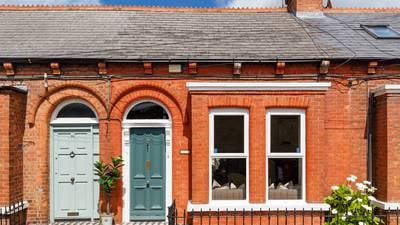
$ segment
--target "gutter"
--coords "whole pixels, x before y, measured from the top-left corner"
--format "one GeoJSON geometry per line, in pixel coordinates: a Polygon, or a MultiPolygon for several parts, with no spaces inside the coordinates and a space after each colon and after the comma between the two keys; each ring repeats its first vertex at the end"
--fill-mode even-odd
{"type": "Polygon", "coordinates": [[[367,128],[367,179],[371,182],[373,182],[373,172],[372,174],[373,168],[373,152],[372,154],[373,148],[373,138],[375,126],[375,102],[376,104],[375,97],[375,93],[369,93],[368,115],[367,128]]]}
{"type": "Polygon", "coordinates": [[[206,63],[231,63],[235,62],[250,63],[274,63],[278,61],[292,62],[296,63],[317,62],[321,62],[322,60],[341,61],[345,61],[350,59],[355,60],[365,61],[374,60],[381,60],[385,61],[390,60],[399,60],[400,58],[390,57],[326,57],[294,58],[289,59],[287,58],[253,58],[207,58],[209,59],[201,58],[189,58],[191,57],[183,58],[147,58],[149,59],[141,58],[128,58],[124,59],[112,58],[77,58],[69,57],[71,58],[52,56],[42,57],[44,58],[26,57],[22,58],[14,57],[0,57],[0,62],[23,63],[31,64],[36,63],[60,62],[77,63],[95,63],[99,62],[120,63],[141,63],[145,62],[164,63],[185,63],[193,61],[193,62],[206,63]]]}

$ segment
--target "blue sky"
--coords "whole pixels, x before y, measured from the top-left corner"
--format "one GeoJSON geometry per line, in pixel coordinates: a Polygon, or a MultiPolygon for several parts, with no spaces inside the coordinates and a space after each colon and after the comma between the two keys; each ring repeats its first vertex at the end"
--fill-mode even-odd
{"type": "Polygon", "coordinates": [[[32,4],[55,5],[73,5],[84,4],[107,5],[143,5],[147,6],[151,5],[164,6],[173,6],[180,7],[184,6],[191,7],[281,7],[284,0],[0,0],[0,4],[16,4],[14,5],[23,4],[27,5],[32,4]]]}

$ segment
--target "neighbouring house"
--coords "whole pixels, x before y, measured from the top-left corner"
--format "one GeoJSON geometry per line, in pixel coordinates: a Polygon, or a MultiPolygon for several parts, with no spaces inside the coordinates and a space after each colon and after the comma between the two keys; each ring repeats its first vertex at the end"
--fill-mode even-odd
{"type": "Polygon", "coordinates": [[[2,119],[0,133],[0,206],[21,199],[29,201],[28,220],[30,224],[69,219],[98,219],[99,186],[93,173],[93,162],[100,159],[107,161],[113,156],[122,155],[124,159],[123,178],[117,186],[111,203],[117,223],[135,220],[165,220],[168,207],[175,199],[177,210],[209,211],[244,209],[270,210],[286,208],[291,210],[329,210],[322,200],[331,192],[331,185],[343,183],[348,175],[354,174],[362,180],[370,179],[378,189],[376,204],[385,209],[400,206],[400,177],[397,173],[400,161],[400,8],[367,9],[323,8],[322,0],[290,0],[287,8],[221,9],[91,6],[0,6],[0,115],[2,119]]]}

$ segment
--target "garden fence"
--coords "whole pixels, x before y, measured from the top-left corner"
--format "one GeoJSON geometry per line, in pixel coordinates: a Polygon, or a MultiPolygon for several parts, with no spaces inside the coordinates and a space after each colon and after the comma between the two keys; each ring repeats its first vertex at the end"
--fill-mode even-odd
{"type": "Polygon", "coordinates": [[[15,201],[6,206],[0,207],[0,225],[26,225],[27,213],[27,209],[28,205],[27,202],[23,201],[15,201]]]}
{"type": "MultiPolygon", "coordinates": [[[[318,210],[311,209],[293,210],[284,209],[280,210],[275,209],[271,210],[251,209],[253,210],[227,210],[229,209],[213,211],[188,211],[184,210],[180,212],[176,209],[175,201],[168,209],[168,225],[323,225],[327,222],[332,221],[335,219],[340,221],[339,215],[333,215],[329,212],[324,211],[320,209],[318,210]]],[[[375,209],[374,213],[371,215],[371,219],[373,219],[381,224],[392,225],[400,225],[400,209],[389,210],[375,209]]],[[[339,225],[349,224],[347,223],[333,223],[339,225]]],[[[357,218],[353,216],[348,216],[348,218],[357,218]]],[[[372,224],[364,224],[367,225],[374,225],[372,224]]]]}

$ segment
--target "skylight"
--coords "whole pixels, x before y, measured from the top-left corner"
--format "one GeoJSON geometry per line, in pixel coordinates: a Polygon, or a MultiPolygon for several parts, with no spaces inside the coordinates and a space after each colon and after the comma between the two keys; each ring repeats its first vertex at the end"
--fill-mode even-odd
{"type": "Polygon", "coordinates": [[[374,37],[378,39],[389,39],[400,38],[400,33],[392,28],[390,25],[361,25],[361,27],[374,37]]]}

